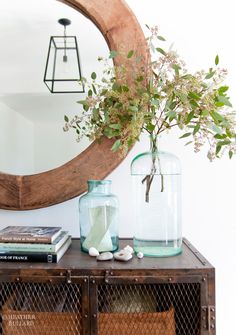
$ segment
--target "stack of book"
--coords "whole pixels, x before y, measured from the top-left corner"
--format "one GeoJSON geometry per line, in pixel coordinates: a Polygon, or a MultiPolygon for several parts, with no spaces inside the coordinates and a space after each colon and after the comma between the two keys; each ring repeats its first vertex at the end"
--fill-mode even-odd
{"type": "Polygon", "coordinates": [[[67,231],[63,231],[61,227],[50,227],[28,226],[8,226],[0,231],[0,261],[40,262],[57,263],[68,249],[71,244],[71,237],[67,231]]]}

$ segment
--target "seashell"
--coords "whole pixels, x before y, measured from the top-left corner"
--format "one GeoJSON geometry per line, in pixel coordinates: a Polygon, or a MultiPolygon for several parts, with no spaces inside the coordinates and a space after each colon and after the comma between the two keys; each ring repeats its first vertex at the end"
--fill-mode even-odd
{"type": "Polygon", "coordinates": [[[90,247],[89,250],[89,255],[93,257],[95,257],[99,255],[99,253],[97,249],[93,247],[90,247]]]}
{"type": "Polygon", "coordinates": [[[132,259],[133,255],[132,257],[132,253],[131,253],[126,250],[121,250],[115,253],[114,254],[114,259],[121,261],[124,261],[125,262],[131,259],[132,259]]]}
{"type": "Polygon", "coordinates": [[[145,256],[144,255],[142,252],[138,252],[137,255],[138,258],[141,259],[145,256]]]}
{"type": "Polygon", "coordinates": [[[105,261],[112,260],[113,258],[113,254],[110,252],[104,252],[102,253],[97,256],[97,260],[100,261],[105,261]]]}
{"type": "Polygon", "coordinates": [[[124,247],[123,250],[125,250],[131,253],[132,255],[134,253],[134,249],[130,246],[128,245],[124,247]]]}

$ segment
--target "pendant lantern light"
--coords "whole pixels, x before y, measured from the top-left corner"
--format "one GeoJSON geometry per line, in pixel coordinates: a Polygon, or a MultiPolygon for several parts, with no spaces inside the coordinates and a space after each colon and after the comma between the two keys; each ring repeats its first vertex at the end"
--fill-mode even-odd
{"type": "Polygon", "coordinates": [[[82,77],[79,57],[78,46],[76,36],[67,36],[66,28],[71,24],[70,20],[66,18],[62,18],[58,20],[58,23],[64,26],[64,36],[51,36],[50,39],[48,52],[45,71],[44,76],[44,81],[46,85],[51,93],[84,93],[84,87],[83,82],[81,82],[82,77]]]}

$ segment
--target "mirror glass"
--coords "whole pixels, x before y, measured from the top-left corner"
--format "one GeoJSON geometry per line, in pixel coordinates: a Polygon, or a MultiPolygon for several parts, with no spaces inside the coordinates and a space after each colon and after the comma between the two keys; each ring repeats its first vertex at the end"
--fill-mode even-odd
{"type": "Polygon", "coordinates": [[[91,72],[96,71],[97,75],[102,75],[102,64],[98,62],[98,56],[107,57],[109,53],[109,49],[103,36],[94,24],[77,11],[70,7],[55,0],[1,0],[0,23],[0,43],[1,47],[0,60],[0,171],[11,174],[24,175],[29,175],[53,169],[67,162],[82,152],[91,143],[86,139],[76,143],[76,132],[63,133],[64,115],[71,117],[82,112],[82,107],[76,101],[85,99],[83,93],[51,94],[43,81],[50,36],[62,36],[64,28],[57,21],[61,18],[69,18],[72,22],[67,29],[67,35],[77,36],[82,74],[85,77],[90,77],[91,72]]]}

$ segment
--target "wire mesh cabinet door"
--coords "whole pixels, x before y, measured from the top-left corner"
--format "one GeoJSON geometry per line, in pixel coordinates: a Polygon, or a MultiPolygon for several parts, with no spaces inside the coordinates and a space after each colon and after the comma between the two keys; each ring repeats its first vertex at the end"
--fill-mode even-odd
{"type": "Polygon", "coordinates": [[[91,278],[90,283],[91,329],[91,335],[196,335],[215,334],[214,329],[209,327],[206,323],[207,316],[203,310],[202,305],[207,305],[207,298],[208,294],[207,285],[207,281],[203,281],[201,276],[149,277],[115,277],[97,277],[91,278]]]}
{"type": "Polygon", "coordinates": [[[25,278],[21,277],[15,278],[4,276],[4,279],[1,278],[0,287],[1,306],[0,307],[1,325],[0,334],[5,335],[90,335],[89,310],[88,283],[88,277],[66,277],[61,275],[59,276],[51,276],[25,278]]]}

